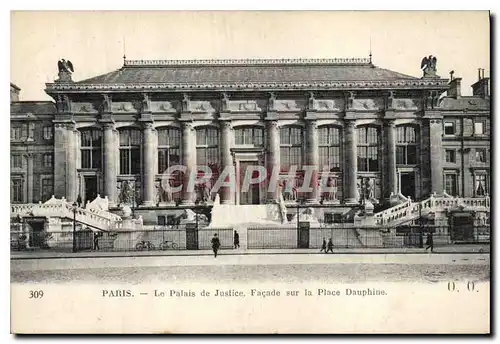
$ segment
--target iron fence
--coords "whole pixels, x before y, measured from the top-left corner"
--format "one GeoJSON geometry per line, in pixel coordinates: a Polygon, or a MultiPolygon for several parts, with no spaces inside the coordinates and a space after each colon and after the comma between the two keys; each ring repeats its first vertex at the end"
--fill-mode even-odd
{"type": "MultiPolygon", "coordinates": [[[[111,232],[98,232],[90,230],[79,230],[75,232],[76,251],[100,251],[104,252],[117,251],[162,251],[194,249],[211,249],[211,240],[216,232],[221,244],[220,249],[233,248],[233,230],[229,228],[220,229],[216,228],[206,229],[198,229],[194,227],[191,231],[188,225],[182,228],[177,227],[177,229],[169,228],[145,230],[126,230],[111,232]]],[[[62,252],[71,252],[73,248],[73,231],[10,231],[11,251],[46,250],[62,252]]]]}

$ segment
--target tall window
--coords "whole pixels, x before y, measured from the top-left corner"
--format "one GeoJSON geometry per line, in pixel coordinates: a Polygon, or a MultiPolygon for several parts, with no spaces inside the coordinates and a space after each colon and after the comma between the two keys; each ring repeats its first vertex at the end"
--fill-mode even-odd
{"type": "Polygon", "coordinates": [[[81,160],[82,168],[87,169],[102,169],[102,131],[98,129],[89,129],[81,131],[81,160]]]}
{"type": "Polygon", "coordinates": [[[140,173],[141,161],[141,131],[137,129],[121,129],[120,132],[120,174],[125,175],[132,175],[140,173]]]}
{"type": "Polygon", "coordinates": [[[235,145],[252,145],[262,147],[264,143],[263,136],[263,128],[255,128],[250,127],[246,128],[235,128],[235,145]]]}
{"type": "Polygon", "coordinates": [[[476,162],[486,163],[487,159],[486,154],[486,149],[480,148],[476,148],[475,151],[475,158],[476,162]]]}
{"type": "Polygon", "coordinates": [[[43,127],[43,138],[46,140],[52,140],[53,136],[53,128],[50,126],[47,126],[43,127]]]}
{"type": "Polygon", "coordinates": [[[53,193],[53,189],[54,187],[52,178],[46,178],[42,179],[41,191],[42,193],[42,201],[46,201],[46,200],[50,199],[53,193]]]}
{"type": "Polygon", "coordinates": [[[476,197],[479,196],[484,196],[489,193],[489,191],[486,174],[478,174],[474,176],[474,193],[476,197]]]}
{"type": "Polygon", "coordinates": [[[197,165],[209,166],[212,170],[218,166],[220,161],[219,156],[219,133],[217,129],[213,128],[205,127],[207,128],[196,128],[196,143],[197,165]]]}
{"type": "Polygon", "coordinates": [[[180,149],[181,145],[181,133],[180,129],[176,128],[158,128],[158,173],[160,174],[164,173],[167,168],[181,163],[181,153],[180,149]]]}
{"type": "Polygon", "coordinates": [[[28,125],[27,123],[24,123],[20,124],[16,124],[11,126],[11,140],[16,141],[24,140],[27,139],[28,135],[28,125]]]}
{"type": "Polygon", "coordinates": [[[321,127],[318,129],[319,141],[319,167],[322,171],[322,169],[327,166],[329,171],[340,171],[341,164],[340,163],[341,159],[340,155],[341,149],[341,130],[337,127],[321,127]]]}
{"type": "Polygon", "coordinates": [[[11,181],[11,202],[14,203],[23,203],[23,180],[21,179],[14,179],[12,180],[11,181]]]}
{"type": "Polygon", "coordinates": [[[402,165],[412,165],[417,164],[417,137],[415,128],[411,126],[401,126],[396,128],[396,163],[402,165]]]}
{"type": "Polygon", "coordinates": [[[22,168],[22,155],[16,154],[18,155],[11,155],[11,168],[22,168]]]}
{"type": "Polygon", "coordinates": [[[280,129],[280,149],[281,171],[288,171],[290,168],[290,166],[296,165],[298,170],[302,169],[303,159],[302,153],[304,144],[303,135],[303,129],[299,127],[285,127],[280,129]]]}
{"type": "Polygon", "coordinates": [[[457,189],[457,175],[455,174],[445,174],[445,189],[446,193],[450,195],[455,196],[458,194],[457,189]]]}
{"type": "Polygon", "coordinates": [[[378,141],[379,131],[376,127],[361,127],[357,128],[357,132],[358,142],[357,146],[358,152],[358,171],[378,171],[379,169],[378,149],[379,143],[378,141]]]}
{"type": "Polygon", "coordinates": [[[53,166],[53,154],[51,153],[46,153],[44,154],[43,155],[43,167],[49,168],[53,166]]]}
{"type": "Polygon", "coordinates": [[[453,149],[446,149],[445,152],[445,161],[449,163],[456,163],[456,151],[453,149]]]}

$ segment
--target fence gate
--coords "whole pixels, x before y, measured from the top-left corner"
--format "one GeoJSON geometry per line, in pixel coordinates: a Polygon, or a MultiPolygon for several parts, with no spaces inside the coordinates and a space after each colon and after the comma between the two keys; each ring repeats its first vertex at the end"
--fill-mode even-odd
{"type": "Polygon", "coordinates": [[[299,223],[298,234],[298,242],[297,244],[298,248],[309,248],[309,237],[310,223],[308,222],[301,222],[299,223]]]}
{"type": "Polygon", "coordinates": [[[187,225],[186,223],[186,249],[191,250],[198,250],[199,247],[198,242],[198,230],[196,224],[192,223],[188,223],[187,225]]]}

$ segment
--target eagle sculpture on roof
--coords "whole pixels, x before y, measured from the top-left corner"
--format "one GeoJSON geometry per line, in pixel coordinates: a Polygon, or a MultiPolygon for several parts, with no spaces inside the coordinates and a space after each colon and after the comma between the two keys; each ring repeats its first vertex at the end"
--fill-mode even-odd
{"type": "Polygon", "coordinates": [[[424,75],[431,74],[435,74],[435,73],[437,69],[437,59],[435,56],[429,55],[428,57],[424,57],[422,60],[421,65],[421,69],[423,69],[424,73],[424,75]]]}
{"type": "Polygon", "coordinates": [[[58,68],[60,73],[63,72],[70,73],[74,72],[74,68],[72,63],[68,60],[62,59],[59,61],[58,62],[58,68]]]}

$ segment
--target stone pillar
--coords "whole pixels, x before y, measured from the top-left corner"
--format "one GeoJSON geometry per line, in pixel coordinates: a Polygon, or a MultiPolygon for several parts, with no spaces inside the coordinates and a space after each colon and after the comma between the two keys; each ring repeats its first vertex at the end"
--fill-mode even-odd
{"type": "Polygon", "coordinates": [[[156,140],[153,125],[151,122],[144,122],[143,125],[143,158],[143,174],[142,178],[143,196],[142,198],[144,206],[155,206],[155,177],[156,173],[155,166],[155,157],[157,154],[156,140]]]}
{"type": "Polygon", "coordinates": [[[104,195],[108,197],[109,202],[110,206],[115,206],[117,199],[116,195],[117,185],[117,163],[116,165],[117,157],[116,159],[117,154],[116,145],[114,123],[110,122],[103,125],[103,159],[104,189],[104,195]]]}
{"type": "Polygon", "coordinates": [[[66,197],[68,202],[76,202],[78,193],[78,184],[77,161],[77,150],[79,149],[78,145],[77,140],[78,131],[76,130],[74,125],[69,127],[68,132],[67,160],[67,187],[66,197]]]}
{"type": "Polygon", "coordinates": [[[386,139],[387,145],[387,168],[386,172],[388,175],[387,182],[388,180],[388,185],[386,195],[386,197],[389,201],[391,193],[397,194],[397,182],[396,159],[396,133],[395,124],[394,120],[389,120],[386,124],[386,129],[387,135],[386,139]]]}
{"type": "Polygon", "coordinates": [[[33,203],[33,160],[34,154],[30,153],[29,153],[25,155],[26,159],[27,167],[26,181],[27,187],[26,185],[27,191],[27,203],[33,203]]]}
{"type": "MultiPolygon", "coordinates": [[[[267,146],[268,144],[267,162],[268,180],[272,175],[273,169],[276,168],[278,174],[281,166],[280,161],[280,135],[279,128],[277,120],[272,120],[267,122],[267,146]]],[[[275,190],[270,190],[268,186],[267,190],[267,202],[274,202],[279,200],[279,188],[277,184],[275,190]]]]}
{"type": "MultiPolygon", "coordinates": [[[[233,166],[233,161],[230,149],[231,147],[231,137],[232,131],[231,122],[225,121],[221,123],[221,150],[222,162],[221,166],[223,171],[227,166],[233,166]]],[[[222,187],[220,195],[221,204],[235,204],[235,190],[233,190],[229,187],[222,187]]]]}
{"type": "Polygon", "coordinates": [[[345,131],[344,135],[345,139],[345,164],[343,172],[345,179],[346,185],[344,189],[345,194],[344,199],[345,204],[358,204],[357,191],[357,175],[358,171],[357,162],[357,148],[356,127],[356,123],[353,119],[345,122],[345,131]]]}
{"type": "Polygon", "coordinates": [[[195,167],[196,169],[196,149],[193,122],[182,122],[182,158],[184,166],[186,166],[186,172],[183,177],[183,188],[182,205],[194,205],[195,195],[194,186],[190,189],[188,188],[189,184],[190,177],[192,173],[196,174],[195,167]]]}
{"type": "Polygon", "coordinates": [[[430,131],[429,129],[430,139],[430,158],[431,180],[431,193],[442,194],[444,190],[443,183],[443,165],[442,142],[442,121],[439,119],[429,120],[430,131]]]}
{"type": "Polygon", "coordinates": [[[307,161],[307,165],[312,166],[314,169],[312,174],[311,183],[312,191],[308,195],[307,199],[307,203],[313,204],[318,203],[319,191],[318,180],[319,182],[319,143],[317,125],[316,121],[311,120],[306,122],[307,126],[307,161]]]}

